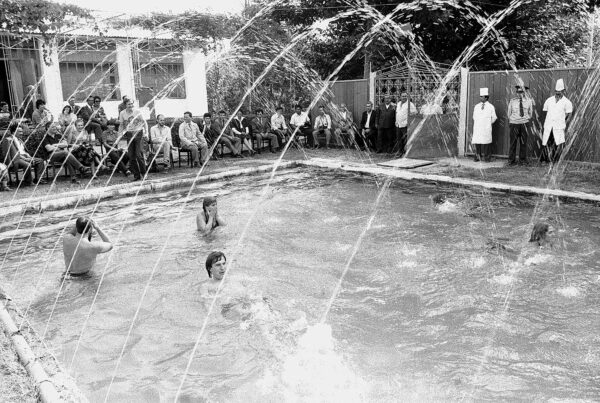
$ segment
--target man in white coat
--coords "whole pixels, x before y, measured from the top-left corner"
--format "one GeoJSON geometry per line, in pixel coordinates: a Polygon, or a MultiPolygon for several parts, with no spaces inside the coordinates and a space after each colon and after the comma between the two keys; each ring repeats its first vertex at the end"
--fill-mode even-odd
{"type": "Polygon", "coordinates": [[[491,154],[492,132],[492,125],[497,119],[497,117],[494,106],[488,102],[489,96],[488,88],[480,88],[480,102],[475,106],[473,114],[473,122],[474,120],[472,142],[475,148],[475,155],[474,160],[477,161],[484,160],[486,163],[490,161],[491,154]]]}
{"type": "Polygon", "coordinates": [[[565,140],[565,132],[573,110],[572,103],[563,94],[565,88],[563,79],[558,79],[555,88],[555,95],[546,100],[543,107],[544,116],[544,126],[542,144],[541,162],[557,162],[560,158],[565,140]]]}

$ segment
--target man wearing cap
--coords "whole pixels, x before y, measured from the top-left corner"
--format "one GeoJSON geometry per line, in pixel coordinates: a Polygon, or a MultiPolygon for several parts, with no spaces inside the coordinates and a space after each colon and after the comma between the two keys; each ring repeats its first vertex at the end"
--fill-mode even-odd
{"type": "Polygon", "coordinates": [[[483,160],[486,162],[490,162],[492,137],[492,125],[497,119],[494,106],[488,102],[489,96],[488,88],[480,88],[480,102],[474,107],[473,118],[474,123],[473,128],[473,132],[472,143],[475,147],[475,155],[474,160],[479,161],[483,160]]]}
{"type": "Polygon", "coordinates": [[[517,85],[516,90],[517,96],[512,98],[509,103],[507,114],[509,118],[510,138],[510,144],[508,160],[509,165],[514,165],[516,162],[516,154],[517,144],[519,147],[519,159],[520,163],[527,164],[527,125],[532,117],[533,105],[532,101],[530,97],[525,97],[525,91],[528,87],[521,85],[517,85]]]}
{"type": "Polygon", "coordinates": [[[565,142],[565,132],[573,110],[572,103],[563,94],[565,88],[563,78],[556,81],[555,91],[555,95],[547,99],[543,106],[544,118],[544,126],[542,142],[542,150],[540,162],[558,162],[565,142]]]}

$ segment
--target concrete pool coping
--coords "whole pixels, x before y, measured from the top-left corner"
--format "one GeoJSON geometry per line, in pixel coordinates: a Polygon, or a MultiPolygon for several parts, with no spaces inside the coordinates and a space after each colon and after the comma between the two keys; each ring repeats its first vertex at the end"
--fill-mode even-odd
{"type": "Polygon", "coordinates": [[[89,401],[78,388],[74,379],[70,377],[36,332],[30,325],[21,312],[4,290],[0,286],[0,325],[4,328],[4,332],[11,343],[15,354],[21,364],[25,369],[34,386],[37,393],[37,400],[46,403],[72,402],[85,403],[89,401]],[[13,317],[20,321],[21,327],[17,326],[13,317]]]}
{"type": "Polygon", "coordinates": [[[582,192],[529,186],[517,185],[455,177],[445,175],[425,173],[402,169],[394,168],[390,168],[369,164],[336,161],[332,160],[315,158],[310,160],[300,160],[296,161],[298,166],[302,166],[326,169],[340,170],[348,172],[377,176],[386,176],[409,181],[415,181],[432,184],[443,184],[453,186],[480,188],[487,190],[513,194],[541,196],[551,196],[562,200],[577,201],[600,204],[600,195],[582,192]]]}
{"type": "MultiPolygon", "coordinates": [[[[37,213],[42,211],[57,210],[77,206],[82,206],[95,203],[99,200],[134,196],[138,194],[145,194],[160,191],[170,190],[181,187],[226,179],[241,176],[273,171],[274,163],[237,169],[196,177],[196,172],[174,178],[170,177],[159,179],[150,179],[143,182],[126,183],[101,187],[96,187],[85,190],[77,190],[58,195],[32,197],[23,202],[12,201],[0,203],[0,217],[30,213],[37,213]]],[[[281,161],[277,169],[293,168],[297,166],[297,161],[281,161]]]]}

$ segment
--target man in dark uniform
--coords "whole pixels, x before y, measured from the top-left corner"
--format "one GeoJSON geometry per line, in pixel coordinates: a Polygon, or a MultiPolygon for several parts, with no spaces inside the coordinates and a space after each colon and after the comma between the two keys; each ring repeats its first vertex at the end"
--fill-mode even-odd
{"type": "Polygon", "coordinates": [[[395,109],[391,103],[390,96],[385,94],[384,99],[384,103],[380,105],[377,111],[376,122],[377,133],[376,150],[377,153],[382,153],[384,152],[388,153],[392,152],[395,127],[395,109]]]}
{"type": "Polygon", "coordinates": [[[377,134],[376,123],[376,113],[373,109],[373,105],[371,102],[367,102],[366,106],[366,110],[363,112],[360,124],[360,134],[357,139],[359,146],[364,146],[364,149],[367,150],[375,147],[377,134]]]}

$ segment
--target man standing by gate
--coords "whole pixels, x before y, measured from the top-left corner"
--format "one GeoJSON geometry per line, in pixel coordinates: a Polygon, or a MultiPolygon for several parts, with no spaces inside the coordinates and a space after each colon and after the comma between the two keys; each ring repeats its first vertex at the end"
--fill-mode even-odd
{"type": "Polygon", "coordinates": [[[480,88],[480,100],[481,102],[475,105],[473,115],[473,130],[472,143],[475,147],[475,161],[480,161],[491,162],[492,125],[497,119],[494,106],[488,102],[489,96],[489,92],[488,88],[480,88]]]}
{"type": "Polygon", "coordinates": [[[566,98],[563,93],[565,88],[563,79],[558,79],[555,88],[555,95],[547,99],[543,107],[543,111],[545,114],[543,135],[542,144],[541,162],[557,162],[560,158],[565,140],[565,133],[567,125],[573,110],[572,102],[566,98]]]}
{"type": "Polygon", "coordinates": [[[525,90],[530,89],[523,85],[516,85],[517,97],[512,98],[509,103],[507,114],[509,118],[510,138],[510,146],[508,160],[508,164],[512,165],[516,164],[516,151],[518,145],[519,147],[519,162],[523,164],[527,164],[527,136],[528,124],[532,116],[532,101],[530,97],[525,97],[525,90]]]}
{"type": "Polygon", "coordinates": [[[395,108],[391,103],[391,99],[389,95],[384,95],[384,103],[380,105],[377,111],[376,122],[377,133],[376,150],[377,153],[388,153],[392,152],[395,126],[395,108]]]}

